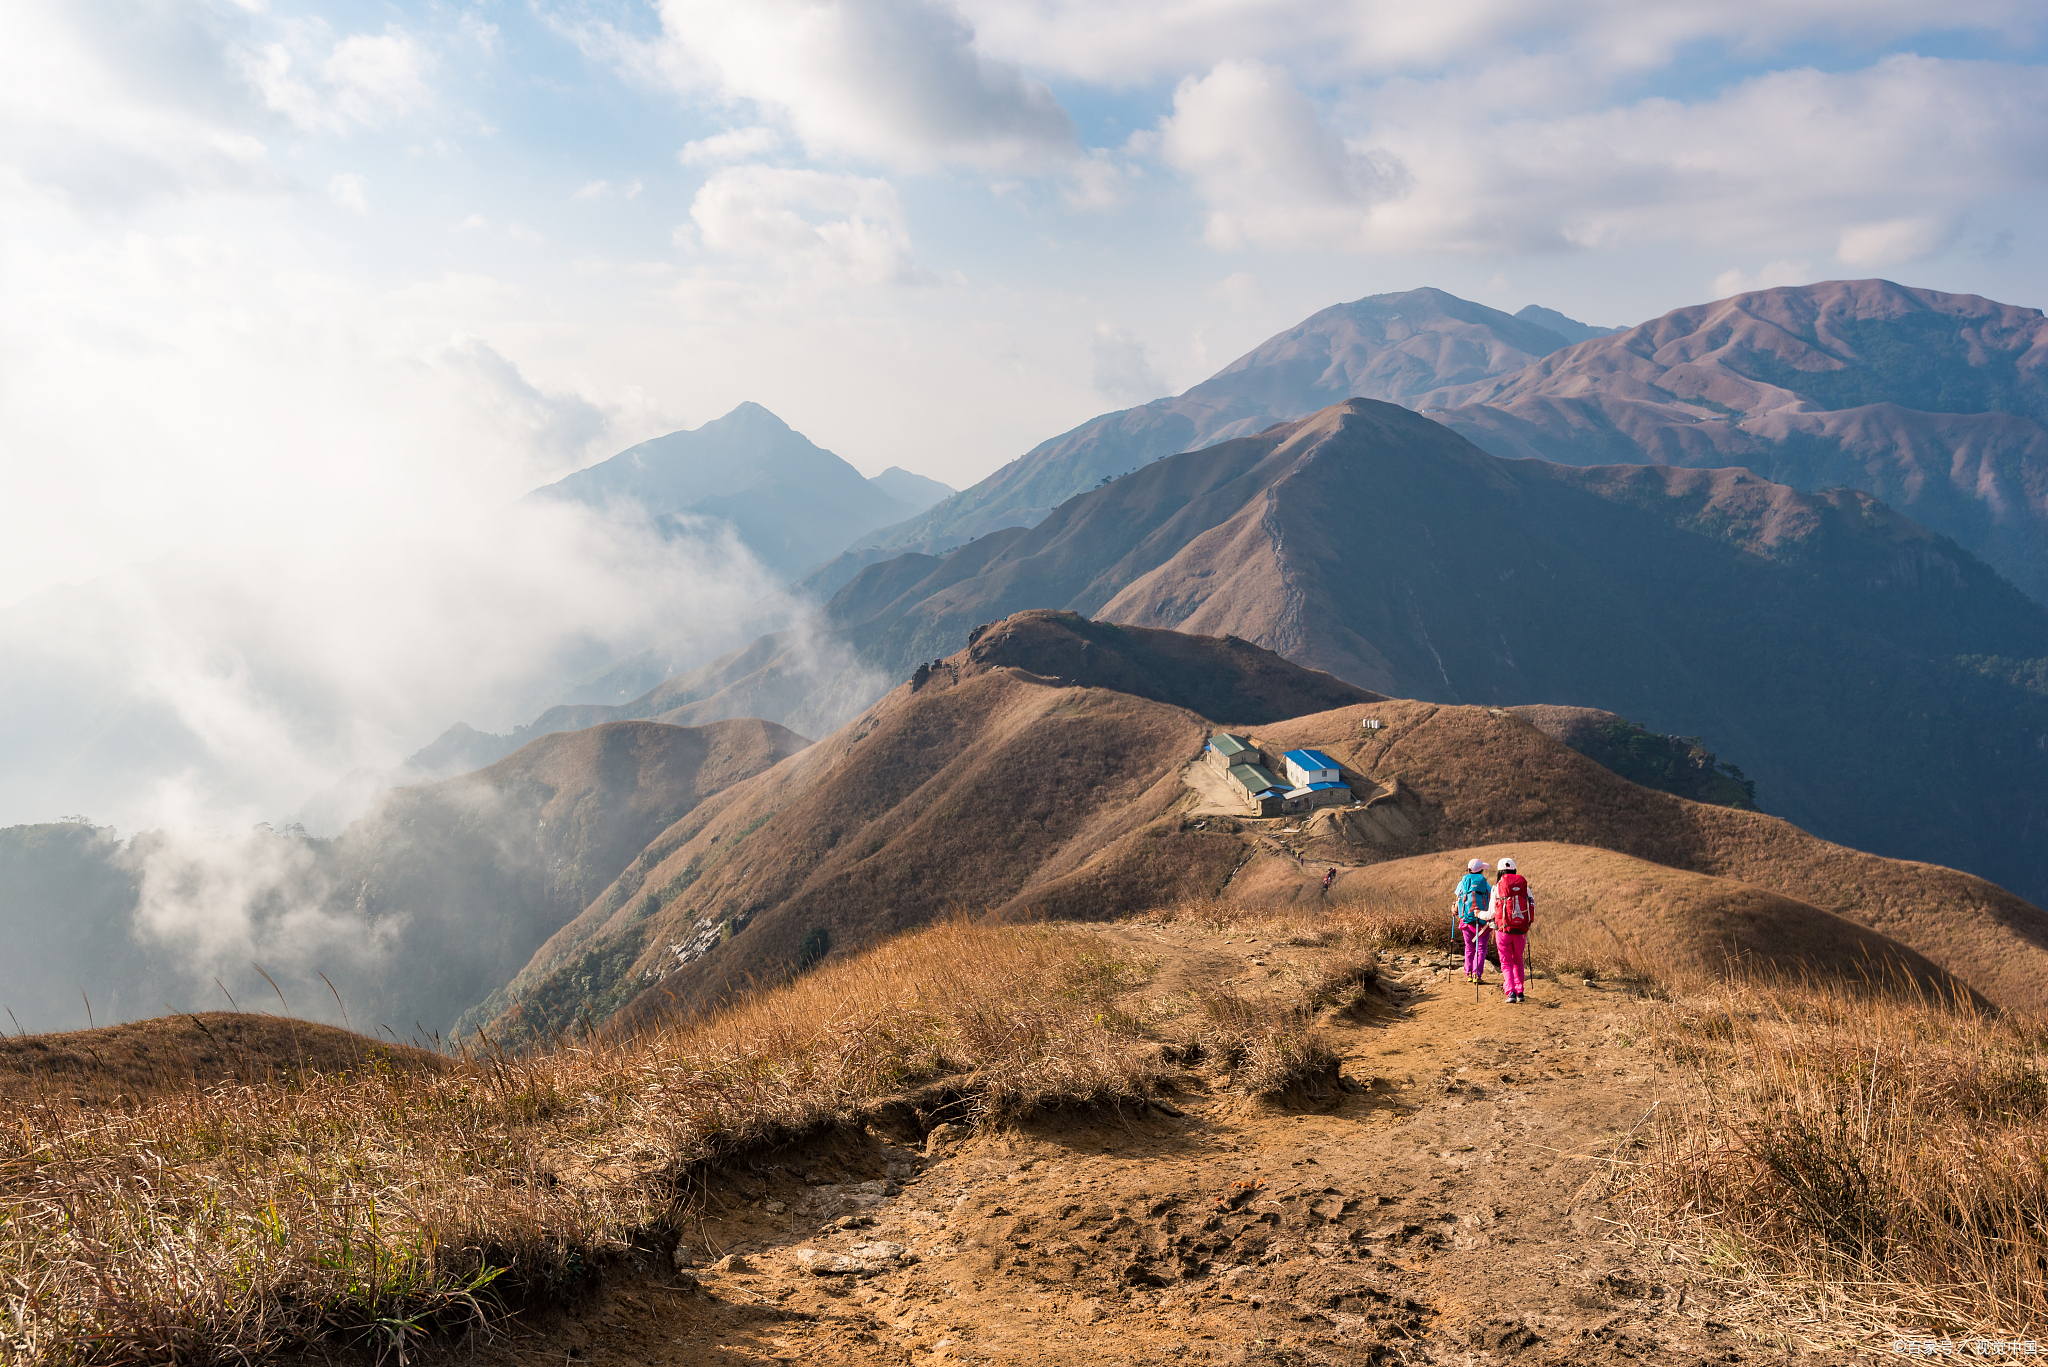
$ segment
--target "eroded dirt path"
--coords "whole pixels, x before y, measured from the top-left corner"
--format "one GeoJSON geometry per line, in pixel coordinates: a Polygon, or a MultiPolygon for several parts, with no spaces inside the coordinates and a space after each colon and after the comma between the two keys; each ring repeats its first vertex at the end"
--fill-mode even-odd
{"type": "MultiPolygon", "coordinates": [[[[1533,980],[1527,1004],[1504,1005],[1496,985],[1477,993],[1445,959],[1384,964],[1390,1010],[1327,1022],[1348,1086],[1279,1103],[1245,1101],[1217,1073],[1186,1069],[1165,1106],[1051,1115],[998,1134],[936,1130],[924,1143],[916,1117],[762,1156],[712,1183],[686,1275],[646,1261],[614,1271],[585,1304],[481,1351],[475,1360],[501,1364],[1000,1363],[1703,1363],[1785,1359],[1739,1342],[1676,1269],[1633,1263],[1606,1204],[1614,1166],[1673,1083],[1630,1037],[1639,1008],[1622,992],[1570,978],[1533,980]]],[[[1093,932],[1158,964],[1141,997],[1231,986],[1244,993],[1286,990],[1288,963],[1336,952],[1176,927],[1122,925],[1093,932]]]]}

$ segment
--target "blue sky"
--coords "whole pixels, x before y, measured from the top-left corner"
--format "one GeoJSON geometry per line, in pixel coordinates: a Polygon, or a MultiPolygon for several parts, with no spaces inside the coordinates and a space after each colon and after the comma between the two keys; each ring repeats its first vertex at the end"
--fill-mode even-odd
{"type": "Polygon", "coordinates": [[[1091,414],[1182,389],[1280,328],[1336,300],[1429,283],[1507,309],[1538,302],[1595,323],[1630,323],[1744,287],[1867,274],[2040,305],[2048,126],[2039,7],[2013,0],[1954,3],[1307,3],[1297,0],[749,0],[445,0],[426,4],[283,0],[13,0],[0,75],[0,464],[0,604],[200,540],[346,534],[499,502],[643,438],[758,400],[871,473],[897,463],[961,486],[1091,414]]]}
{"type": "Polygon", "coordinates": [[[758,401],[871,474],[896,463],[960,487],[1094,414],[1182,390],[1275,332],[1334,302],[1429,284],[1508,310],[1537,302],[1593,323],[1623,324],[1752,287],[1867,274],[2041,306],[2048,111],[2038,0],[1685,0],[1473,0],[744,0],[0,0],[0,715],[13,720],[0,822],[80,812],[130,828],[284,820],[315,790],[367,785],[458,718],[495,731],[523,721],[610,660],[662,638],[722,651],[799,612],[733,544],[659,541],[607,520],[508,507],[527,490],[649,437],[758,401]],[[102,773],[97,737],[134,738],[131,770],[102,773]]]}

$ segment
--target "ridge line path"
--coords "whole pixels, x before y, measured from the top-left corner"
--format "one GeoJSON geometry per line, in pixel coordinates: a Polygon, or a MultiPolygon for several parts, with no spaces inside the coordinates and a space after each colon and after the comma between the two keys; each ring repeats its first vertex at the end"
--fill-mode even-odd
{"type": "MultiPolygon", "coordinates": [[[[486,1364],[1011,1364],[1050,1367],[1092,1356],[1114,1364],[1712,1364],[1786,1360],[1794,1350],[1743,1339],[1718,1318],[1715,1292],[1616,1236],[1609,1196],[1617,1159],[1639,1151],[1652,1107],[1678,1098],[1679,1081],[1633,1038],[1642,1010],[1630,990],[1544,972],[1520,1007],[1502,1003],[1497,977],[1476,994],[1453,957],[1422,949],[1381,961],[1382,990],[1357,1016],[1326,1008],[1322,1027],[1343,1059],[1343,1087],[1311,1083],[1274,1102],[1235,1095],[1214,1062],[1180,1070],[1164,1106],[1074,1107],[981,1135],[907,1116],[762,1153],[711,1178],[681,1272],[646,1254],[615,1267],[595,1294],[461,1357],[486,1364]]],[[[1358,953],[1176,924],[1123,923],[1086,929],[1155,967],[1130,1008],[1226,990],[1300,1000],[1295,974],[1358,953]]]]}

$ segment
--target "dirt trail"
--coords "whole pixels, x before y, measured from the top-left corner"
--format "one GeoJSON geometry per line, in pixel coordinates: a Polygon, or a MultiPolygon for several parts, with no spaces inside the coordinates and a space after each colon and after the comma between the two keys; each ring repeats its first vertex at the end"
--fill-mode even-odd
{"type": "MultiPolygon", "coordinates": [[[[584,1304],[481,1351],[475,1361],[512,1364],[1068,1364],[1090,1355],[1113,1363],[1715,1363],[1786,1359],[1736,1338],[1678,1268],[1632,1264],[1605,1202],[1612,1166],[1674,1084],[1630,1036],[1638,1008],[1625,992],[1572,978],[1533,980],[1527,1004],[1507,1006],[1493,983],[1478,993],[1446,959],[1383,964],[1389,1006],[1363,1021],[1332,1014],[1325,1027],[1343,1057],[1344,1086],[1262,1103],[1231,1094],[1220,1074],[1186,1069],[1164,1107],[1053,1114],[996,1134],[937,1129],[922,1146],[915,1118],[768,1153],[713,1180],[686,1274],[645,1261],[616,1269],[584,1304]],[[820,1274],[805,1266],[837,1260],[870,1271],[820,1274]]],[[[1118,925],[1093,932],[1158,964],[1140,999],[1231,986],[1246,994],[1289,990],[1288,963],[1341,952],[1173,927],[1118,925]]]]}

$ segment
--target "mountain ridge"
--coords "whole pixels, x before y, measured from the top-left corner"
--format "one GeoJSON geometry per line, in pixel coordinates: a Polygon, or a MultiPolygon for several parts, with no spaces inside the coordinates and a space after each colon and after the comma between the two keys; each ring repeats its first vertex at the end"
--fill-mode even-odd
{"type": "Polygon", "coordinates": [[[1893,940],[2006,1006],[2029,1009],[2043,1001],[2037,972],[2048,967],[2048,913],[1969,873],[1876,856],[1821,840],[1776,817],[1695,803],[1638,787],[1550,738],[1527,719],[1498,709],[1370,697],[1307,715],[1273,716],[1342,685],[1243,642],[1103,623],[1040,609],[984,626],[965,649],[925,667],[837,734],[722,794],[660,837],[662,857],[620,893],[610,892],[546,945],[499,1002],[492,1037],[547,1037],[587,1009],[595,1018],[705,1009],[740,984],[800,972],[811,945],[854,948],[938,917],[968,894],[992,917],[1099,919],[1230,891],[1236,901],[1299,900],[1324,866],[1336,870],[1332,898],[1388,862],[1469,846],[1561,842],[1687,872],[1688,898],[1722,898],[1741,911],[1731,944],[1752,943],[1778,917],[1808,918],[1804,942],[1826,954],[1833,917],[1852,923],[1857,944],[1893,940]],[[1336,758],[1360,804],[1263,822],[1205,796],[1201,745],[1215,727],[1246,730],[1268,753],[1311,745],[1336,758]],[[1092,677],[1064,673],[1097,650],[1130,658],[1158,651],[1182,653],[1168,696],[1152,700],[1104,686],[1122,667],[1092,677]],[[1228,700],[1264,668],[1282,688],[1268,698],[1268,719],[1196,714],[1185,702],[1228,700]]]}
{"type": "MultiPolygon", "coordinates": [[[[1742,470],[1648,466],[1582,467],[1496,457],[1400,406],[1356,399],[1261,434],[1174,456],[1067,502],[1035,528],[1005,530],[939,556],[910,555],[861,569],[810,627],[842,642],[872,678],[898,678],[961,647],[973,626],[1028,608],[1055,607],[1126,624],[1237,636],[1382,694],[1504,705],[1559,699],[1636,718],[1655,731],[1708,738],[1709,748],[1739,756],[1765,807],[1825,837],[1903,857],[1939,858],[2029,892],[2048,893],[2048,866],[2029,852],[2048,817],[2048,794],[2029,759],[2048,734],[2042,696],[2023,686],[2025,666],[1985,671],[1968,658],[2048,659],[2048,612],[1948,540],[1854,489],[1805,494],[1742,470]],[[1878,760],[1867,739],[1876,733],[1900,764],[1878,760]],[[1926,783],[1946,794],[1930,813],[1926,783]]],[[[860,710],[860,692],[844,674],[835,682],[843,706],[810,713],[821,736],[860,710]]],[[[749,689],[736,655],[711,669],[738,693],[749,689]]],[[[782,637],[749,647],[760,660],[780,660],[782,637]]]]}

